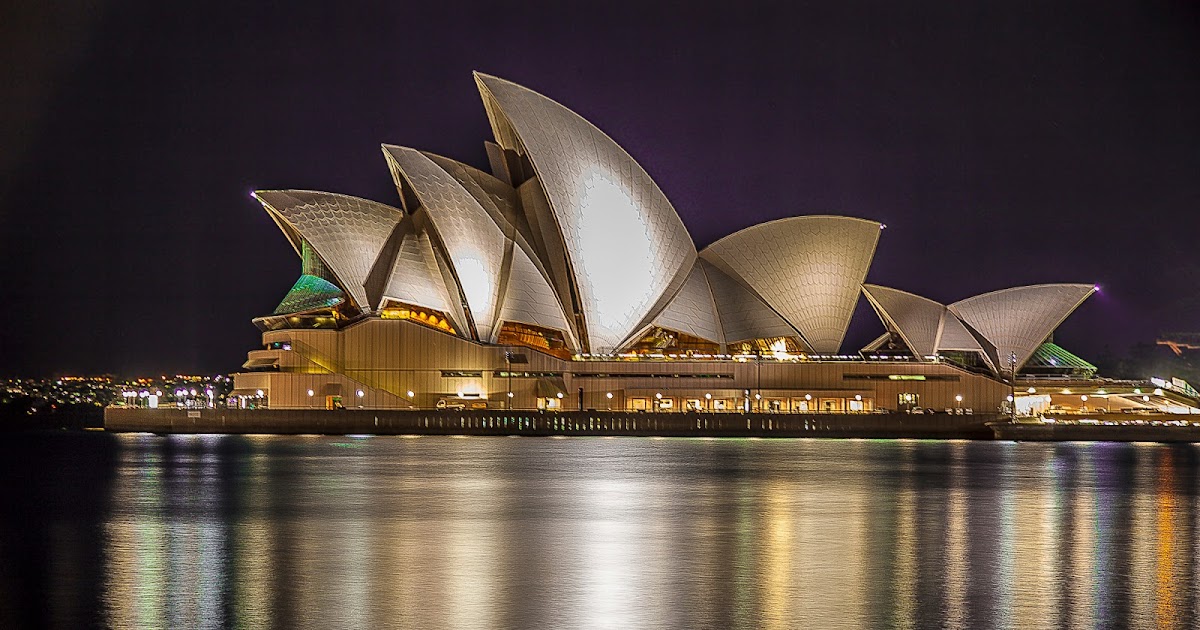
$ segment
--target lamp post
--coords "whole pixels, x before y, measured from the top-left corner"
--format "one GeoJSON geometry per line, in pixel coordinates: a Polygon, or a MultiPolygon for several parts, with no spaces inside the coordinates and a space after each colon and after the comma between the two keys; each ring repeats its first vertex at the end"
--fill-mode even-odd
{"type": "MultiPolygon", "coordinates": [[[[757,348],[756,349],[756,390],[755,399],[756,401],[761,400],[761,368],[762,350],[757,348]]],[[[759,412],[761,412],[761,405],[756,402],[755,404],[759,412]]]]}
{"type": "Polygon", "coordinates": [[[1016,365],[1017,359],[1015,352],[1010,352],[1009,361],[1010,359],[1010,393],[1009,397],[1010,413],[1010,418],[1011,422],[1016,423],[1015,392],[1016,365]]]}
{"type": "Polygon", "coordinates": [[[511,386],[512,380],[511,360],[512,356],[511,352],[507,351],[505,352],[507,384],[506,409],[511,409],[513,395],[511,386]]]}

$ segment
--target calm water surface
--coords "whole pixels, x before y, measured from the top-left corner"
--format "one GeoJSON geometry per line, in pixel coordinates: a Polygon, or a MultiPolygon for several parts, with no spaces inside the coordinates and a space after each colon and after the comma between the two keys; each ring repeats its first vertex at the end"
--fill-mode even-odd
{"type": "Polygon", "coordinates": [[[546,438],[158,436],[63,433],[5,436],[0,447],[5,486],[0,534],[0,627],[554,628],[1044,627],[1194,627],[1198,619],[1198,452],[1194,446],[835,440],[723,440],[622,438],[546,438]]]}

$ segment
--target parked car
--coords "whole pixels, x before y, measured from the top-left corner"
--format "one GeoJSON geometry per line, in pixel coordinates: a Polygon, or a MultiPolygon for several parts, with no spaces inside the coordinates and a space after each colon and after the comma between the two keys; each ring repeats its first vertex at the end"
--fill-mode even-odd
{"type": "Polygon", "coordinates": [[[443,398],[438,400],[436,404],[436,409],[444,409],[461,410],[466,408],[466,404],[464,402],[456,400],[448,400],[443,398]]]}

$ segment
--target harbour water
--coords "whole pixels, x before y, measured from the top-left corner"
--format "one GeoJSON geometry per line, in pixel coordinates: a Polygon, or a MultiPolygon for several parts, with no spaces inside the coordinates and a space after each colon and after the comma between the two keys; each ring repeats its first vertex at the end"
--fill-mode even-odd
{"type": "Polygon", "coordinates": [[[209,436],[169,436],[64,432],[7,435],[0,444],[5,492],[0,533],[0,627],[602,628],[993,627],[1194,627],[1200,616],[1200,519],[1196,501],[1200,450],[1191,445],[801,439],[209,436]]]}

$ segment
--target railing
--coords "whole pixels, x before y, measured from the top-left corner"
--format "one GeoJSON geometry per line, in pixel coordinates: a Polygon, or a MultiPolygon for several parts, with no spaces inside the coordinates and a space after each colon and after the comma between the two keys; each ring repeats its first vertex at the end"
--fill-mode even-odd
{"type": "Polygon", "coordinates": [[[108,409],[105,415],[105,428],[111,431],[202,433],[367,434],[577,436],[582,435],[708,437],[991,437],[985,423],[1000,417],[993,413],[964,416],[941,414],[914,415],[900,414],[746,414],[504,411],[500,410],[384,411],[356,410],[209,410],[193,411],[166,409],[152,410],[108,409]]]}

